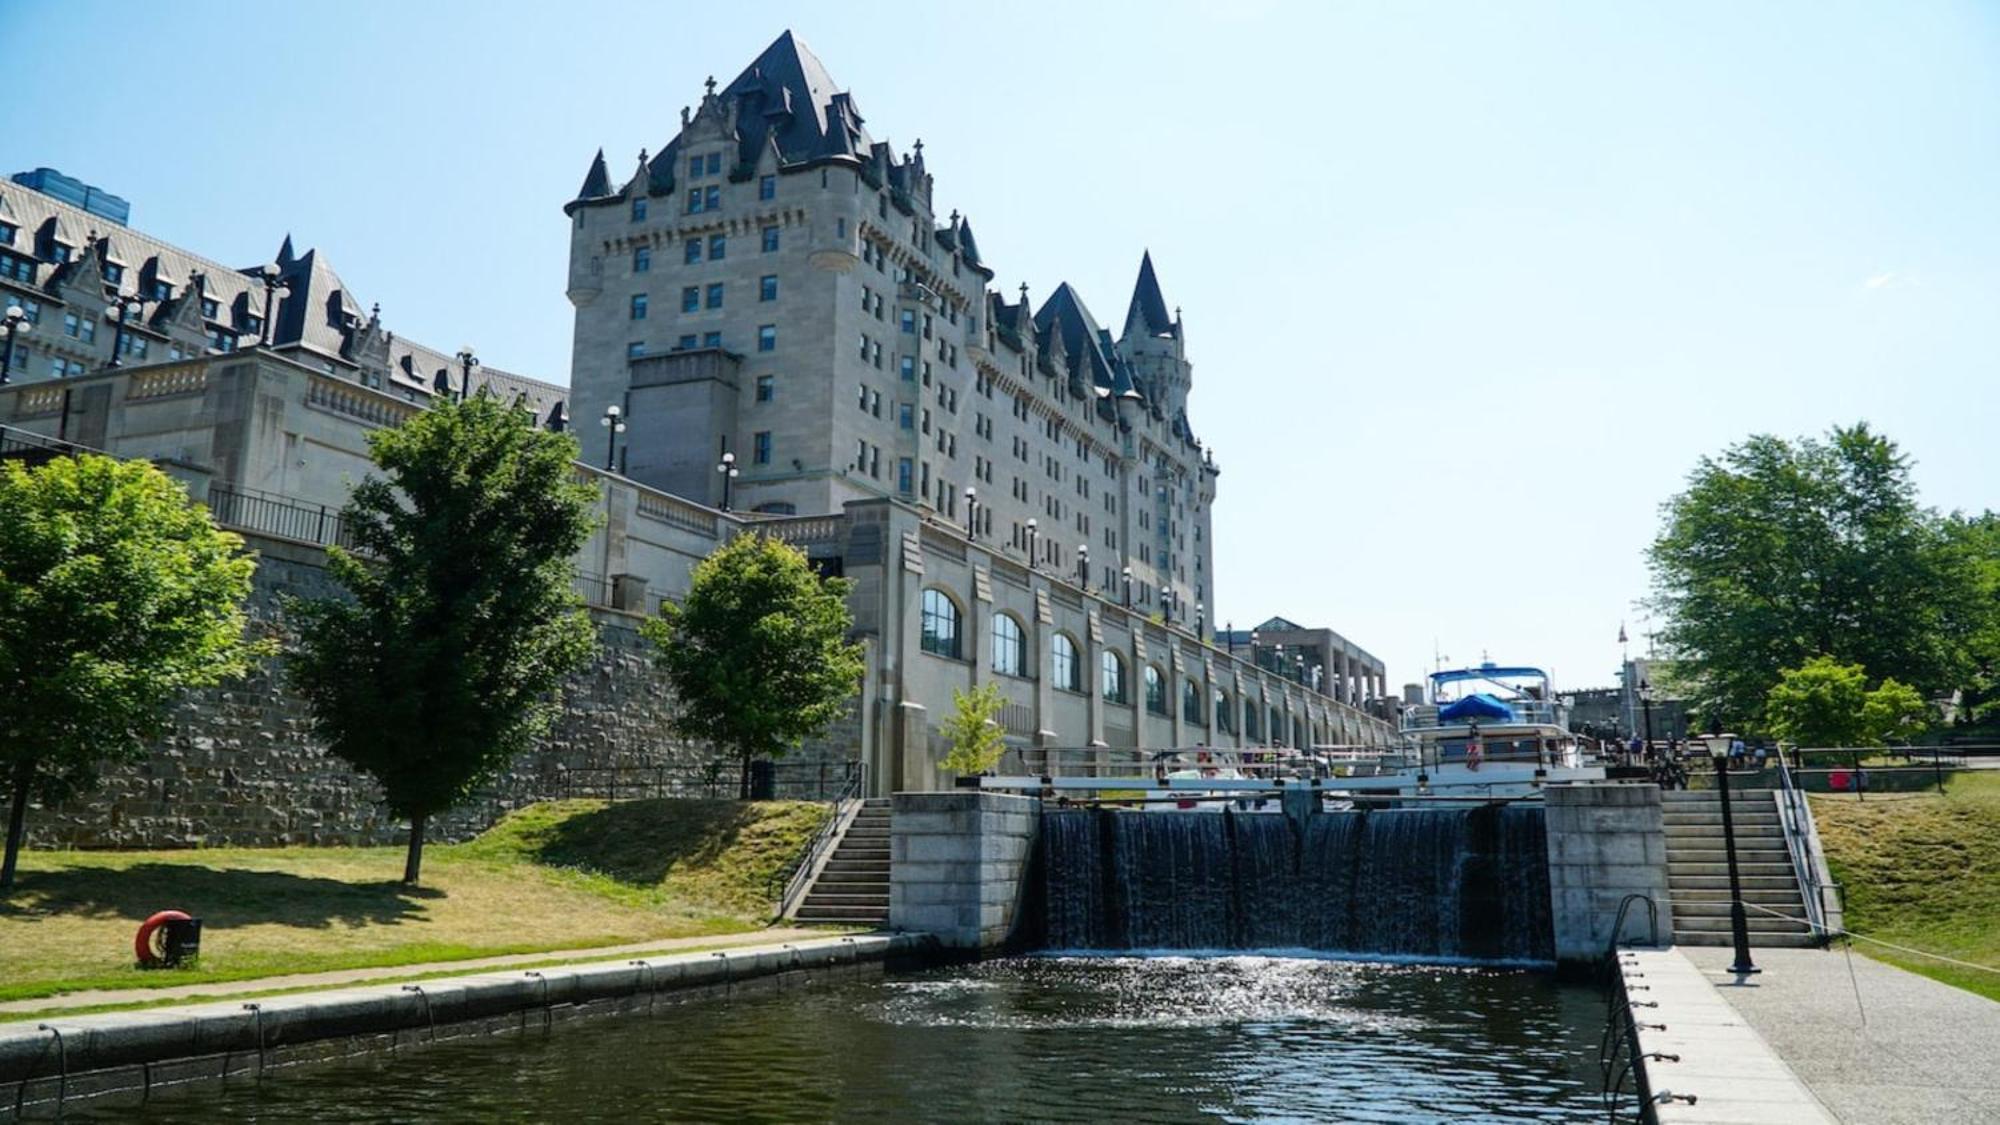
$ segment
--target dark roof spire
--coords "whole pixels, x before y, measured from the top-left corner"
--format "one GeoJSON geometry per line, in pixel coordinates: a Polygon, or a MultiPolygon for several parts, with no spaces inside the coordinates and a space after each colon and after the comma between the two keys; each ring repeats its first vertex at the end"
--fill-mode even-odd
{"type": "Polygon", "coordinates": [[[1130,334],[1136,324],[1146,336],[1173,335],[1178,317],[1170,319],[1148,250],[1143,255],[1136,285],[1128,311],[1125,333],[1130,334]]]}
{"type": "Polygon", "coordinates": [[[605,197],[612,193],[603,149],[599,148],[575,199],[579,201],[605,197]]]}

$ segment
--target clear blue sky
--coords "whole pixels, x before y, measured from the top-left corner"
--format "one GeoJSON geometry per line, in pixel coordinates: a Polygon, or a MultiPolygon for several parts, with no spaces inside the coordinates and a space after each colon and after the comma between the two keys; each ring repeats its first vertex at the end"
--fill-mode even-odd
{"type": "Polygon", "coordinates": [[[968,213],[1004,292],[1074,282],[1104,321],[1120,322],[1141,250],[1152,249],[1169,301],[1183,306],[1196,369],[1193,421],[1222,464],[1216,618],[1245,626],[1274,613],[1338,628],[1388,661],[1392,682],[1418,677],[1433,654],[1550,664],[1565,687],[1611,681],[1621,618],[1639,643],[1644,543],[1694,459],[1756,430],[1798,435],[1865,417],[1905,445],[1929,502],[1948,508],[1996,505],[2000,463],[2000,6],[1964,3],[1147,4],[153,4],[0,0],[13,95],[0,149],[7,170],[48,164],[129,197],[138,227],[229,263],[266,261],[286,231],[326,252],[347,283],[399,332],[448,349],[470,341],[490,364],[565,382],[570,343],[564,203],[601,144],[618,178],[668,139],[709,73],[726,82],[786,26],[796,30],[855,97],[877,139],[924,140],[941,210],[968,213]]]}

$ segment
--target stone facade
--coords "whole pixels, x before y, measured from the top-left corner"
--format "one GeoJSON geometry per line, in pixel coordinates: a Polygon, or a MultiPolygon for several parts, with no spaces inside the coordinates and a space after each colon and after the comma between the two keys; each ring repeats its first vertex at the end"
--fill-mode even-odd
{"type": "MultiPolygon", "coordinates": [[[[406,838],[407,824],[389,815],[374,783],[328,753],[313,734],[308,707],[284,682],[280,658],[266,661],[247,678],[190,695],[175,709],[171,732],[141,762],[108,771],[102,788],[80,800],[30,815],[30,840],[37,846],[112,847],[393,843],[406,838]]],[[[567,681],[561,715],[542,740],[461,808],[433,821],[432,839],[457,840],[477,833],[508,810],[541,799],[610,794],[615,783],[629,793],[701,791],[715,757],[705,748],[674,740],[665,733],[674,698],[631,614],[595,609],[600,643],[591,663],[567,681]]],[[[248,609],[254,631],[292,641],[281,600],[339,596],[317,548],[260,538],[251,541],[261,556],[248,609]]],[[[858,749],[858,716],[851,716],[787,759],[781,770],[781,794],[815,795],[821,761],[836,784],[858,749]]],[[[721,771],[718,793],[735,794],[734,766],[721,771]]]]}
{"type": "Polygon", "coordinates": [[[998,951],[1006,942],[1017,922],[1039,825],[1039,802],[1031,798],[977,792],[897,793],[892,815],[890,926],[895,929],[932,935],[947,949],[971,953],[998,951]]]}
{"type": "Polygon", "coordinates": [[[1614,783],[1552,785],[1545,789],[1550,892],[1558,963],[1568,968],[1593,969],[1601,964],[1613,940],[1621,904],[1630,894],[1650,898],[1658,910],[1658,930],[1653,931],[1644,902],[1634,901],[1626,911],[1623,927],[1615,936],[1620,941],[1669,940],[1674,929],[1661,792],[1657,786],[1614,783]]]}
{"type": "Polygon", "coordinates": [[[567,293],[575,307],[572,412],[587,439],[608,407],[618,406],[630,427],[613,460],[639,482],[707,504],[723,503],[722,454],[734,456],[733,507],[773,514],[833,514],[854,500],[893,498],[972,532],[1016,559],[1076,577],[1150,614],[1195,628],[1215,599],[1211,518],[1219,471],[1188,423],[1192,368],[1179,312],[1169,313],[1149,256],[1143,259],[1125,320],[1101,326],[1074,288],[1062,284],[1038,307],[997,292],[966,217],[938,215],[922,142],[901,155],[869,138],[854,102],[789,31],[719,92],[714,82],[665,146],[616,185],[600,152],[567,212],[572,240],[567,293]]]}

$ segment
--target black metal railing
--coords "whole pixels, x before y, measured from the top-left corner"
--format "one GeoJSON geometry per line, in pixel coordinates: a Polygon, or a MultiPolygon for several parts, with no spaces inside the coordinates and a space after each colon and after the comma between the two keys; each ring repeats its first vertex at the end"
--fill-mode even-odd
{"type": "Polygon", "coordinates": [[[0,425],[0,460],[18,460],[32,467],[57,457],[89,453],[101,453],[101,451],[62,439],[12,427],[0,425]]]}
{"type": "Polygon", "coordinates": [[[828,814],[807,845],[792,862],[778,872],[774,880],[775,918],[788,918],[810,889],[821,860],[838,841],[849,811],[857,808],[865,794],[865,766],[861,761],[848,762],[847,779],[839,792],[828,801],[828,814]]]}
{"type": "Polygon", "coordinates": [[[323,505],[309,505],[254,491],[213,484],[208,490],[207,505],[216,522],[225,526],[323,546],[335,545],[354,550],[353,535],[340,510],[323,505]]]}

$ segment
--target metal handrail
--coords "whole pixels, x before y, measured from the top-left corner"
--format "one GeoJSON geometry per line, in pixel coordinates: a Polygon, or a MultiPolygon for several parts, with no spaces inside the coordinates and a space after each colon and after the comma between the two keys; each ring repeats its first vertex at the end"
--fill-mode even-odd
{"type": "Polygon", "coordinates": [[[1779,786],[1775,793],[1788,854],[1798,881],[1808,922],[1817,941],[1824,943],[1829,935],[1824,897],[1826,889],[1820,879],[1814,862],[1811,836],[1812,814],[1804,793],[1795,783],[1784,749],[1781,745],[1777,755],[1779,786]]]}
{"type": "Polygon", "coordinates": [[[778,898],[774,917],[782,919],[789,916],[812,885],[822,856],[834,845],[841,833],[841,826],[849,809],[858,805],[864,792],[865,762],[850,762],[847,781],[840,792],[829,801],[829,814],[803,851],[800,860],[790,873],[778,898]]]}

